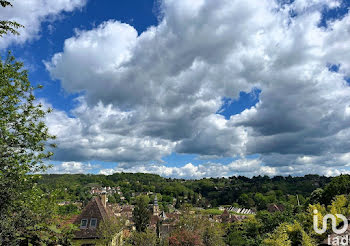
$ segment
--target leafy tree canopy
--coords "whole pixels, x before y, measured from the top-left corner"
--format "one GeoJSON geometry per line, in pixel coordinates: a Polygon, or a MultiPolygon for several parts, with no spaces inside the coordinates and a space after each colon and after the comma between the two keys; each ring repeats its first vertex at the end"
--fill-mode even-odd
{"type": "MultiPolygon", "coordinates": [[[[23,27],[22,25],[14,21],[2,20],[0,20],[0,37],[8,33],[11,33],[17,35],[19,34],[17,30],[19,28],[23,27]]],[[[11,2],[3,0],[0,0],[0,5],[3,7],[12,7],[12,6],[11,2]]]]}

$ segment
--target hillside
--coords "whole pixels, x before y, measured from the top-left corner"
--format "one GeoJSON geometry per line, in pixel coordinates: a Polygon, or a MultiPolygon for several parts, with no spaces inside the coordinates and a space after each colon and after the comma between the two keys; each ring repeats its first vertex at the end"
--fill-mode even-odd
{"type": "Polygon", "coordinates": [[[258,209],[264,209],[268,203],[297,203],[296,194],[301,202],[304,203],[311,193],[318,188],[323,188],[332,179],[323,176],[313,175],[307,175],[303,177],[286,177],[278,176],[271,178],[267,176],[261,176],[250,178],[242,177],[216,178],[212,178],[196,180],[170,179],[153,174],[131,173],[117,173],[108,176],[103,175],[65,174],[53,174],[43,175],[39,184],[44,189],[50,190],[57,189],[61,191],[59,198],[62,200],[85,201],[90,198],[90,192],[92,187],[119,187],[127,202],[131,202],[132,197],[137,193],[148,192],[153,192],[162,195],[164,205],[173,201],[173,198],[180,198],[179,200],[183,202],[188,201],[194,205],[201,206],[212,206],[237,204],[246,207],[255,207],[258,209]],[[197,204],[198,196],[202,198],[200,204],[197,204]]]}

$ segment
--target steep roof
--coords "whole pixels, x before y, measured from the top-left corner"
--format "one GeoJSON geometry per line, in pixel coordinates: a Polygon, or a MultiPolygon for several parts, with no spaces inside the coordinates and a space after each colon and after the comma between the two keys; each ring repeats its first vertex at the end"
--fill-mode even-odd
{"type": "Polygon", "coordinates": [[[78,226],[80,229],[79,230],[75,232],[75,239],[92,238],[98,238],[97,231],[98,225],[99,227],[100,222],[106,220],[109,216],[114,216],[112,211],[108,207],[104,207],[99,197],[94,197],[87,205],[83,210],[79,216],[75,219],[74,224],[78,226]],[[81,222],[82,219],[87,219],[87,228],[80,228],[81,222]],[[90,227],[90,223],[92,218],[97,219],[97,222],[96,227],[90,227]]]}
{"type": "Polygon", "coordinates": [[[163,211],[162,211],[159,216],[160,218],[164,220],[167,219],[166,213],[163,211]]]}
{"type": "Polygon", "coordinates": [[[227,210],[226,208],[224,211],[220,216],[223,222],[228,222],[230,218],[230,215],[228,211],[227,210]]]}
{"type": "Polygon", "coordinates": [[[241,221],[247,218],[247,216],[243,215],[232,215],[231,220],[231,222],[236,221],[241,221]]]}
{"type": "Polygon", "coordinates": [[[277,204],[270,204],[267,208],[268,211],[271,212],[280,212],[284,211],[284,206],[280,204],[276,205],[277,204]]]}

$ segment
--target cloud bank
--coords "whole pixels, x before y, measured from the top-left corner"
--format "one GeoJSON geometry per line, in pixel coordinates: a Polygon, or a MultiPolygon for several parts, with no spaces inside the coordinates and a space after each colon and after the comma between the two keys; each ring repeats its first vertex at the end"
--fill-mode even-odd
{"type": "MultiPolygon", "coordinates": [[[[259,154],[261,163],[257,166],[251,166],[247,173],[296,174],[307,172],[327,173],[332,166],[339,172],[349,165],[350,142],[350,89],[346,78],[350,77],[349,43],[350,39],[350,17],[349,13],[339,19],[328,20],[326,27],[320,25],[324,10],[341,7],[344,2],[331,0],[297,0],[291,3],[267,0],[237,1],[220,0],[216,1],[204,0],[192,1],[190,5],[187,0],[164,0],[161,4],[161,22],[140,34],[131,26],[115,20],[110,20],[91,30],[81,30],[65,41],[63,51],[55,55],[45,64],[52,77],[60,81],[65,91],[84,93],[79,99],[79,106],[69,114],[58,110],[47,119],[51,130],[57,135],[58,147],[55,159],[63,161],[85,161],[91,159],[124,163],[124,168],[136,171],[142,170],[183,177],[182,173],[191,173],[195,176],[220,175],[203,169],[218,168],[214,165],[202,167],[189,164],[184,167],[158,170],[159,166],[148,163],[161,163],[161,158],[173,152],[196,154],[203,158],[231,157],[244,159],[248,155],[259,154]],[[224,98],[238,99],[240,91],[250,92],[256,88],[260,89],[259,103],[227,119],[216,112],[221,108],[224,98]],[[333,63],[339,67],[338,72],[329,68],[333,63]]],[[[233,173],[246,164],[242,162],[232,167],[229,172],[233,173]]],[[[227,165],[217,169],[224,173],[227,165]]]]}
{"type": "Polygon", "coordinates": [[[1,38],[0,43],[0,49],[7,48],[11,44],[23,44],[28,41],[35,39],[37,39],[40,35],[41,24],[46,21],[58,18],[61,13],[66,12],[70,12],[85,5],[86,0],[54,0],[56,1],[48,0],[18,0],[16,1],[11,1],[13,7],[0,8],[0,12],[1,20],[15,21],[24,26],[24,28],[17,29],[21,35],[17,36],[11,35],[7,35],[1,38]]]}

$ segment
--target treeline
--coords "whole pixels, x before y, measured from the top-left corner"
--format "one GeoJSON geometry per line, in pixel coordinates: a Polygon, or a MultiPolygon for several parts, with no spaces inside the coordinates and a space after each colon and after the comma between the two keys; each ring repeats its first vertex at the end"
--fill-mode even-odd
{"type": "MultiPolygon", "coordinates": [[[[221,205],[233,205],[261,210],[266,209],[267,205],[272,203],[287,204],[305,204],[314,190],[325,188],[332,178],[315,175],[307,175],[303,177],[286,177],[278,176],[271,178],[267,176],[260,176],[249,178],[240,176],[227,178],[208,178],[197,180],[189,180],[164,178],[158,175],[153,174],[131,173],[116,173],[108,176],[103,175],[81,174],[53,174],[43,175],[38,185],[45,191],[59,190],[58,198],[62,200],[77,201],[85,202],[91,199],[90,191],[92,187],[115,187],[119,186],[127,202],[131,202],[133,196],[142,192],[151,192],[160,194],[160,201],[164,206],[173,202],[175,197],[178,203],[190,203],[195,206],[209,207],[215,207],[221,205]]],[[[117,196],[116,201],[121,202],[117,196]]]]}

